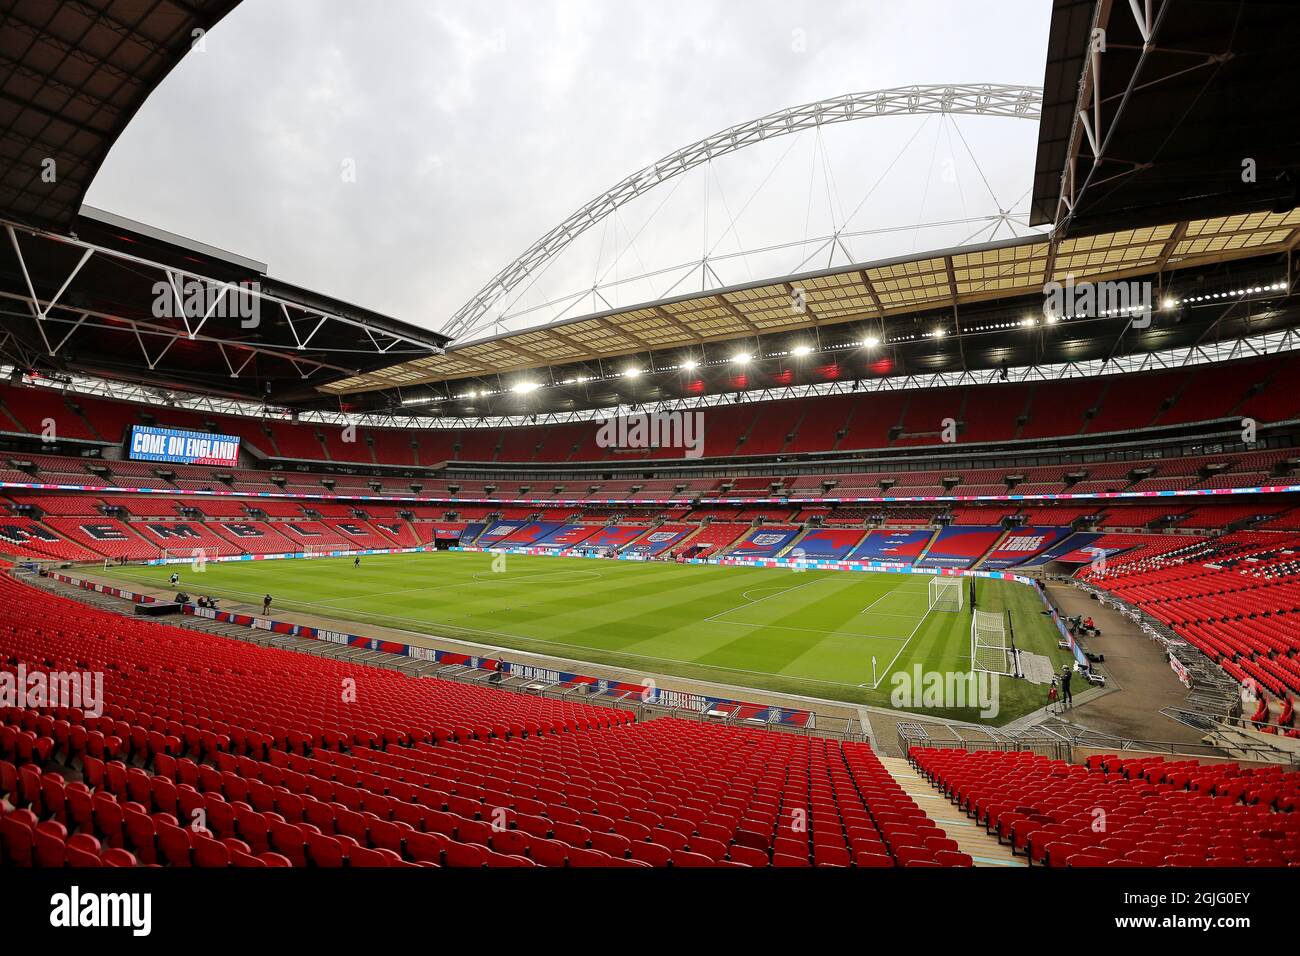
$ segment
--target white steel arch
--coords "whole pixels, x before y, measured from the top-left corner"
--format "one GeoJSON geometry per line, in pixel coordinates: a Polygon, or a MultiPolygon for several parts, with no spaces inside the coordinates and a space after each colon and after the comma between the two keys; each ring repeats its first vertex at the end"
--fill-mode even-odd
{"type": "Polygon", "coordinates": [[[506,266],[455,313],[441,331],[455,339],[468,339],[491,324],[488,310],[543,265],[551,260],[582,234],[628,202],[665,182],[709,161],[767,140],[823,126],[882,116],[936,114],[975,115],[1036,119],[1040,116],[1042,89],[1038,87],[994,84],[906,86],[844,95],[782,110],[728,128],[689,145],[632,174],[567,217],[506,266]]]}

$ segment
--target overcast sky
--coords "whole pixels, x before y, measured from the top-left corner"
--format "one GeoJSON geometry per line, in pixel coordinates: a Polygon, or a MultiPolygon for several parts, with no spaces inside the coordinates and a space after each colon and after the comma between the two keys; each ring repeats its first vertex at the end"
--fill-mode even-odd
{"type": "MultiPolygon", "coordinates": [[[[460,0],[244,0],[155,91],[112,151],[87,196],[89,204],[267,262],[272,275],[437,330],[489,278],[564,217],[635,170],[698,138],[775,110],[842,94],[909,84],[980,83],[1042,85],[1050,7],[1046,0],[460,0]]],[[[952,246],[970,237],[978,223],[924,230],[918,223],[975,217],[1026,202],[1037,131],[1034,121],[903,117],[862,121],[762,145],[659,188],[587,233],[515,305],[529,323],[589,311],[594,299],[566,301],[563,294],[712,255],[726,284],[828,265],[814,243],[753,258],[726,254],[827,235],[833,230],[891,229],[852,241],[856,261],[952,246]]],[[[608,286],[606,301],[623,305],[700,286],[700,270],[608,286]]]]}

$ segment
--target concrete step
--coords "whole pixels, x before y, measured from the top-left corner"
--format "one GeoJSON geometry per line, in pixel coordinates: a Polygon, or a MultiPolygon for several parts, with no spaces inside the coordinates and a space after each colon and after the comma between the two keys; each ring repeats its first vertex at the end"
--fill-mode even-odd
{"type": "Polygon", "coordinates": [[[980,826],[955,807],[942,793],[937,790],[903,758],[881,756],[881,762],[903,789],[949,837],[957,842],[960,851],[971,855],[976,867],[1026,867],[1025,859],[1013,856],[1009,846],[1003,846],[980,826]]]}

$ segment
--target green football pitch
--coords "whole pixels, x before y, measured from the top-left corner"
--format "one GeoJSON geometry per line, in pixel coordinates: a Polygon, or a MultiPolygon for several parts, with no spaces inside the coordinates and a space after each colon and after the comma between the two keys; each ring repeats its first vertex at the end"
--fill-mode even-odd
{"type": "MultiPolygon", "coordinates": [[[[899,672],[969,672],[971,608],[956,611],[928,610],[928,575],[817,571],[454,552],[365,556],[358,568],[350,558],[211,563],[200,573],[186,565],[113,567],[111,576],[166,589],[170,573],[179,570],[182,590],[219,597],[224,608],[259,604],[264,593],[274,595],[272,616],[304,611],[357,626],[373,624],[436,638],[442,636],[568,659],[617,666],[647,677],[680,677],[852,703],[890,705],[891,676],[899,672]]],[[[977,603],[982,610],[1010,610],[1018,648],[1051,657],[1057,668],[1068,658],[1057,647],[1057,633],[1034,589],[1012,582],[977,579],[977,603]]],[[[1000,683],[998,724],[1045,704],[1046,688],[1005,678],[1000,683]]],[[[976,719],[973,709],[931,710],[944,716],[976,719]]]]}

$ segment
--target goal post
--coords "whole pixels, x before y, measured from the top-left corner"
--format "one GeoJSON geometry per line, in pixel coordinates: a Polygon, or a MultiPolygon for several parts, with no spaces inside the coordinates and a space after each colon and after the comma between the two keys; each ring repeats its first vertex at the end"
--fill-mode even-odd
{"type": "Polygon", "coordinates": [[[960,612],[964,606],[964,589],[961,577],[935,575],[930,578],[928,586],[928,609],[932,611],[941,611],[960,612]]]}
{"type": "Polygon", "coordinates": [[[355,550],[350,542],[341,541],[327,544],[315,543],[304,543],[302,553],[305,558],[319,558],[339,554],[350,553],[355,550]]]}
{"type": "Polygon", "coordinates": [[[1000,613],[976,610],[972,614],[971,637],[971,649],[972,671],[1009,675],[1015,675],[1015,665],[1006,618],[1000,613]]]}
{"type": "Polygon", "coordinates": [[[222,549],[217,546],[209,544],[198,546],[192,546],[173,548],[160,548],[158,563],[166,565],[174,565],[187,564],[194,568],[203,567],[207,563],[222,557],[222,549]]]}

